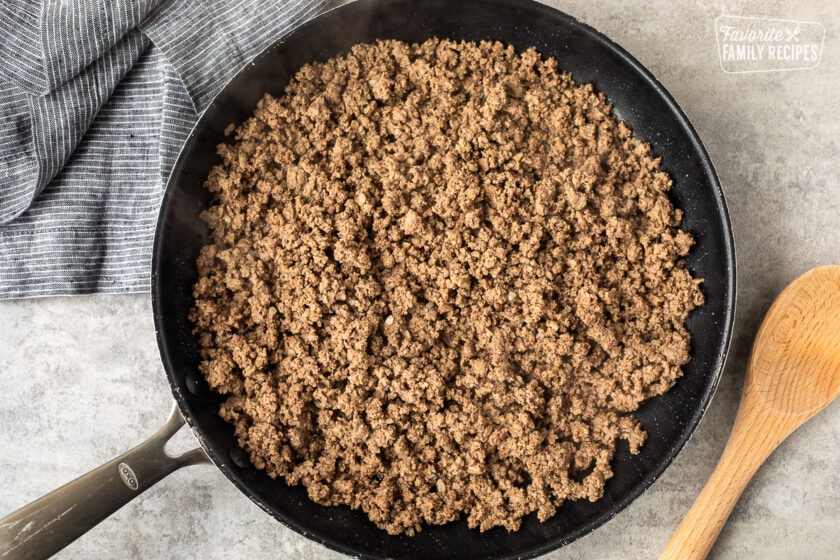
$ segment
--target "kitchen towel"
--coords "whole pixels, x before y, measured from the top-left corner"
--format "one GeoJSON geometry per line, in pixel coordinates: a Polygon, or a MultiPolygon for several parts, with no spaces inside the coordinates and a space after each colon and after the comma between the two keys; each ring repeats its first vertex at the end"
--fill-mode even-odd
{"type": "Polygon", "coordinates": [[[142,292],[150,289],[151,252],[158,211],[166,180],[181,147],[200,112],[241,67],[286,32],[323,9],[329,0],[3,0],[0,4],[0,299],[73,294],[142,292]]]}

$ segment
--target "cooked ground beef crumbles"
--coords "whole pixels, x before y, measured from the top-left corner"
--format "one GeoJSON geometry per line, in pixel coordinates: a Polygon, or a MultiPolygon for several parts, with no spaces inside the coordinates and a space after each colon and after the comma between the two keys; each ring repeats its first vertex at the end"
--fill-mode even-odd
{"type": "Polygon", "coordinates": [[[567,500],[601,498],[618,440],[625,439],[637,454],[647,435],[632,414],[644,400],[669,390],[689,358],[688,313],[704,301],[698,283],[683,266],[693,238],[678,228],[682,216],[665,195],[672,183],[648,147],[615,118],[605,96],[559,72],[556,61],[499,44],[432,40],[417,45],[390,41],[354,46],[348,55],[302,67],[280,98],[266,95],[229,144],[219,146],[220,162],[205,182],[217,201],[204,214],[213,241],[200,252],[192,320],[201,345],[201,370],[212,388],[227,397],[220,410],[255,466],[292,484],[303,484],[314,502],[359,508],[388,533],[415,533],[423,523],[443,524],[466,514],[470,527],[518,529],[523,516],[535,511],[545,521],[567,500]]]}

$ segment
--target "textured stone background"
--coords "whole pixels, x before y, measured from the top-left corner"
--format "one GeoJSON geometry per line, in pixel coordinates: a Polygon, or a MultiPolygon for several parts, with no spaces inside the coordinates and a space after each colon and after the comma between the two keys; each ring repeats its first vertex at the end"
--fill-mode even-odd
{"type": "MultiPolygon", "coordinates": [[[[665,474],[637,501],[600,529],[545,558],[604,559],[655,558],[701,488],[721,452],[735,414],[749,347],[759,322],[774,296],[790,281],[810,267],[840,262],[840,201],[838,135],[840,131],[840,16],[833,1],[696,1],[600,2],[552,0],[551,4],[596,27],[629,50],[663,82],[693,121],[711,154],[724,187],[735,232],[739,271],[738,314],[731,356],[715,398],[695,436],[665,474]],[[719,65],[712,22],[720,13],[820,21],[827,30],[820,67],[808,71],[745,75],[725,75],[719,65]]],[[[148,294],[46,299],[0,303],[0,516],[122,452],[158,428],[172,402],[158,358],[148,294]]],[[[337,558],[341,557],[279,525],[235,490],[215,468],[195,467],[177,472],[63,551],[60,558],[337,558]]],[[[835,403],[782,444],[760,471],[737,506],[711,556],[715,559],[837,559],[840,537],[840,403],[835,403]]],[[[181,445],[189,445],[190,435],[181,436],[181,445]]]]}

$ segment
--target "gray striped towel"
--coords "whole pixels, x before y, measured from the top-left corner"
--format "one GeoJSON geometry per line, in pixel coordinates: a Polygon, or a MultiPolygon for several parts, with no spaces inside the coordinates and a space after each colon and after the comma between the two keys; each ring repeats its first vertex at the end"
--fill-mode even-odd
{"type": "Polygon", "coordinates": [[[0,0],[0,299],[90,293],[118,293],[148,291],[150,283],[151,246],[164,184],[181,146],[199,114],[237,70],[291,28],[320,11],[329,0],[0,0]]]}

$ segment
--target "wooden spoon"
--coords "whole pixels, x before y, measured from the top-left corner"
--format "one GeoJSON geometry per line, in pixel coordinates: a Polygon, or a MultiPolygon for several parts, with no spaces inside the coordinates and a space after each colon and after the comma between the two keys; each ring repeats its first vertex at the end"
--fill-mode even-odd
{"type": "Polygon", "coordinates": [[[660,555],[659,560],[688,560],[705,558],[744,489],[759,467],[776,447],[791,433],[825,407],[840,394],[840,266],[825,266],[809,271],[790,284],[779,296],[770,308],[758,332],[753,348],[739,409],[729,440],[716,468],[699,496],[660,555]]]}

